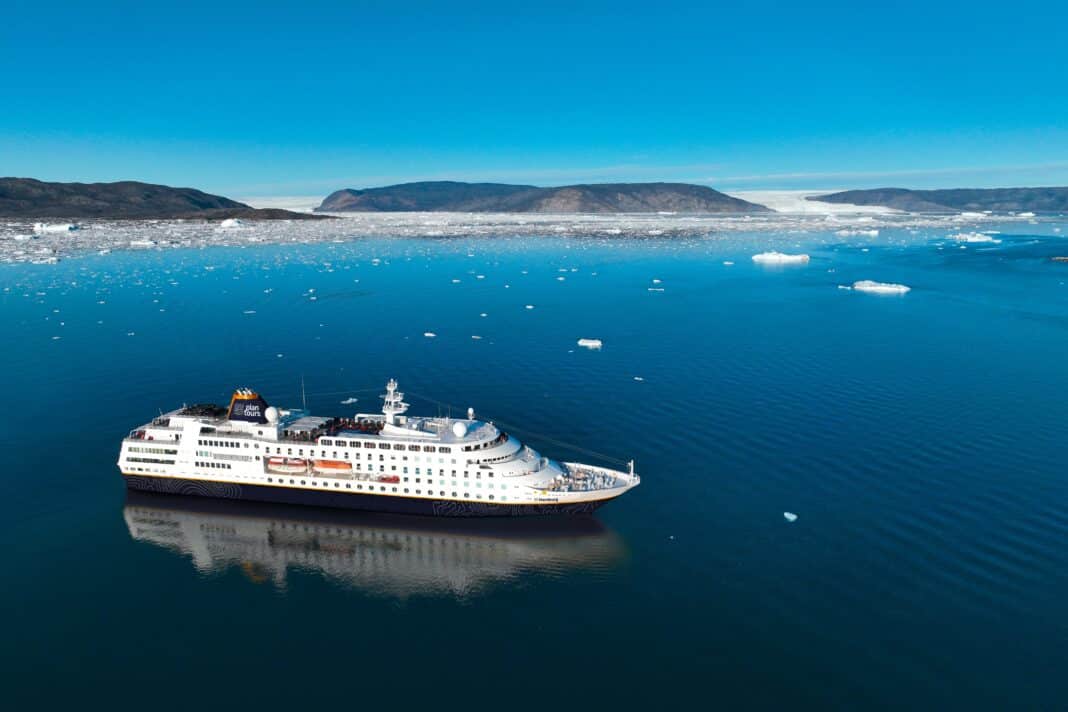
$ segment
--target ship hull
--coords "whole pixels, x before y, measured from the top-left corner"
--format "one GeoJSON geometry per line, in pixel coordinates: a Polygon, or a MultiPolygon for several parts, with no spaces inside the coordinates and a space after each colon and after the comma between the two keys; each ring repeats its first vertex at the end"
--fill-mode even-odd
{"type": "Polygon", "coordinates": [[[517,504],[444,500],[361,493],[338,492],[248,484],[227,483],[169,477],[156,477],[144,475],[124,475],[127,487],[132,490],[197,496],[220,499],[239,500],[347,509],[365,511],[445,517],[517,517],[563,515],[589,515],[608,500],[589,501],[569,503],[517,504]]]}

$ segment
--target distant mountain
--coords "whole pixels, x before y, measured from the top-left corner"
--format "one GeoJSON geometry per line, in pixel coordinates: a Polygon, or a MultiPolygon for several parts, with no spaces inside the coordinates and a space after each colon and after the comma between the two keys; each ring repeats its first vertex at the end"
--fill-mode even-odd
{"type": "Polygon", "coordinates": [[[729,196],[705,186],[677,183],[643,183],[587,184],[547,188],[525,185],[436,181],[410,183],[362,190],[344,189],[330,194],[316,210],[322,212],[383,212],[406,211],[579,213],[681,212],[688,213],[746,213],[769,212],[767,207],[729,196]]]}
{"type": "Polygon", "coordinates": [[[914,190],[899,188],[885,188],[866,190],[854,190],[819,196],[810,196],[809,200],[824,202],[872,206],[880,206],[912,212],[948,212],[988,210],[998,212],[1068,212],[1068,187],[1043,187],[1037,188],[958,189],[914,190]]]}
{"type": "Polygon", "coordinates": [[[276,209],[259,210],[239,202],[190,188],[180,188],[129,181],[106,183],[65,183],[47,182],[26,178],[0,178],[0,217],[41,218],[167,219],[172,218],[222,219],[229,218],[260,219],[313,219],[319,216],[276,209]]]}

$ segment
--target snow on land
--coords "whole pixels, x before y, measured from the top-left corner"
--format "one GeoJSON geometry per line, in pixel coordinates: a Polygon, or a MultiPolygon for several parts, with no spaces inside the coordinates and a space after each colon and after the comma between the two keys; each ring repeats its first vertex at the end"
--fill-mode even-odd
{"type": "Polygon", "coordinates": [[[815,196],[831,194],[840,191],[836,190],[826,190],[820,191],[803,190],[799,191],[737,191],[727,192],[730,196],[765,206],[780,213],[809,215],[862,214],[894,214],[900,211],[880,206],[869,206],[823,202],[807,199],[815,196]]]}
{"type": "Polygon", "coordinates": [[[776,265],[799,264],[806,264],[811,260],[808,254],[787,254],[775,251],[771,251],[753,255],[751,260],[759,264],[776,265]]]}
{"type": "Polygon", "coordinates": [[[883,283],[870,280],[855,281],[852,286],[853,290],[878,294],[904,294],[910,291],[910,287],[902,284],[888,283],[883,283]]]}
{"type": "MultiPolygon", "coordinates": [[[[985,215],[962,223],[960,216],[893,214],[849,215],[841,213],[730,215],[584,214],[362,213],[355,213],[330,221],[244,221],[240,229],[223,229],[220,221],[184,220],[117,221],[97,220],[78,221],[78,231],[33,233],[34,221],[0,223],[0,263],[52,262],[68,256],[135,249],[157,251],[175,249],[354,242],[362,238],[476,238],[571,237],[602,240],[639,240],[663,243],[684,240],[728,240],[754,233],[790,236],[805,234],[828,236],[841,229],[870,237],[878,229],[881,240],[913,239],[904,236],[906,229],[940,234],[983,229],[983,223],[1027,222],[1027,218],[985,215]],[[660,233],[650,237],[651,229],[660,233]]],[[[793,236],[788,244],[797,244],[793,236]]]]}
{"type": "Polygon", "coordinates": [[[310,213],[322,203],[322,196],[254,196],[252,197],[240,197],[235,199],[254,208],[263,209],[283,209],[298,212],[310,213]]]}

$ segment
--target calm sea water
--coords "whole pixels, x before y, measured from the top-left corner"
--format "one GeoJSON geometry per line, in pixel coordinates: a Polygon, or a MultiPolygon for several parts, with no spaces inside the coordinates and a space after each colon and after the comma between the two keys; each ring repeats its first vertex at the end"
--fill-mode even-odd
{"type": "Polygon", "coordinates": [[[966,247],[907,231],[866,241],[829,235],[740,235],[726,240],[358,240],[351,243],[115,254],[0,270],[0,364],[5,394],[0,514],[4,534],[2,667],[6,698],[144,708],[229,704],[248,708],[303,705],[544,708],[558,705],[734,707],[1064,707],[1068,653],[1068,468],[1068,267],[1047,259],[1068,249],[1049,225],[1014,226],[995,244],[966,247]],[[302,374],[315,412],[376,411],[384,381],[395,376],[419,413],[475,408],[553,457],[586,457],[571,446],[637,460],[642,486],[581,522],[451,522],[148,497],[128,499],[114,461],[125,431],[182,402],[224,401],[235,385],[255,386],[271,403],[298,405],[302,374]],[[771,247],[807,251],[813,260],[805,267],[770,269],[754,266],[749,255],[771,247]],[[861,279],[906,283],[911,293],[887,298],[837,288],[861,279]],[[576,347],[578,338],[603,339],[599,353],[576,347]]]}

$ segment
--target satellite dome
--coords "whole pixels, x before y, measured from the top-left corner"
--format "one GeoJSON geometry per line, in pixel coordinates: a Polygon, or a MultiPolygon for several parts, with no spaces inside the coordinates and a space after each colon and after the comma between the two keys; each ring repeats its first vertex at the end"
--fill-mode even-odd
{"type": "Polygon", "coordinates": [[[455,437],[459,438],[463,438],[467,433],[467,427],[465,423],[458,421],[452,425],[452,431],[455,437]]]}
{"type": "Polygon", "coordinates": [[[271,407],[266,408],[264,415],[268,423],[277,423],[279,418],[279,412],[277,408],[273,406],[269,406],[271,407]]]}

